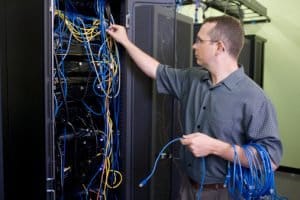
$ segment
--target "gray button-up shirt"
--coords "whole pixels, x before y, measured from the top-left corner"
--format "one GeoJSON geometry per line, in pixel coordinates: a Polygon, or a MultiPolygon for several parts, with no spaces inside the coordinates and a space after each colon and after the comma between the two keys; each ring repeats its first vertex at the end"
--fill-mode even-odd
{"type": "MultiPolygon", "coordinates": [[[[201,132],[231,144],[235,144],[242,145],[251,142],[262,144],[267,150],[272,160],[275,164],[279,164],[282,156],[282,145],[279,137],[277,120],[275,111],[271,102],[260,87],[245,74],[242,66],[217,85],[212,85],[209,73],[202,68],[198,67],[182,69],[175,69],[164,65],[160,65],[157,70],[157,76],[156,83],[158,92],[172,95],[180,101],[184,131],[183,135],[195,132],[201,132]]],[[[206,162],[205,183],[220,183],[224,182],[227,170],[227,161],[217,156],[210,155],[205,158],[206,162]]],[[[182,164],[189,177],[200,183],[201,177],[201,165],[200,158],[196,158],[184,146],[182,149],[182,164]]]]}

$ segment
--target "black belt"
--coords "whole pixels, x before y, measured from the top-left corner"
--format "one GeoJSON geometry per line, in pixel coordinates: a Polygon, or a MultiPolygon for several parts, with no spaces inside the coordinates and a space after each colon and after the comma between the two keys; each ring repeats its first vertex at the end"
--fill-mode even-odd
{"type": "MultiPolygon", "coordinates": [[[[204,190],[215,190],[224,189],[225,187],[223,183],[216,183],[212,184],[204,184],[203,187],[204,190]]],[[[200,184],[191,179],[189,179],[190,183],[193,188],[197,190],[200,189],[200,184]]]]}

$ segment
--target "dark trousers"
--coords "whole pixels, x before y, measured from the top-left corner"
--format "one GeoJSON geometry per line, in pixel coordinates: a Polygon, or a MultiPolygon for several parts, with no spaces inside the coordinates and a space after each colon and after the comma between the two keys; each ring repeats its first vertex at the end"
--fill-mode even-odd
{"type": "MultiPolygon", "coordinates": [[[[188,177],[186,175],[182,175],[182,180],[180,188],[179,197],[177,200],[198,200],[198,192],[199,190],[192,186],[190,182],[188,177]]],[[[204,187],[200,195],[200,199],[203,200],[231,200],[230,196],[227,189],[226,188],[214,189],[206,189],[204,187]]]]}

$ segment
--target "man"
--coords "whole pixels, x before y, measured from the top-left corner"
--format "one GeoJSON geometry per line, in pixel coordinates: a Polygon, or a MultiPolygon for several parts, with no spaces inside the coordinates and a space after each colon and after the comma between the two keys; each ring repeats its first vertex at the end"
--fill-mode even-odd
{"type": "Polygon", "coordinates": [[[253,142],[264,146],[270,155],[273,171],[277,168],[282,156],[282,146],[279,136],[276,115],[273,105],[264,93],[262,89],[249,78],[237,61],[244,42],[244,35],[242,27],[239,21],[229,16],[210,17],[204,21],[197,35],[197,39],[193,45],[197,62],[202,68],[175,69],[161,64],[156,60],[143,52],[129,40],[124,27],[117,25],[112,25],[107,31],[115,40],[122,44],[140,69],[147,75],[155,80],[158,92],[170,94],[180,101],[183,118],[183,122],[185,134],[181,142],[184,146],[182,150],[182,160],[184,169],[187,175],[181,184],[180,199],[185,200],[196,200],[201,178],[201,163],[200,157],[205,157],[205,163],[206,167],[203,191],[201,195],[201,199],[230,199],[228,192],[223,186],[227,170],[227,161],[234,161],[234,151],[231,145],[235,145],[236,152],[243,166],[248,166],[247,159],[241,146],[253,142]]]}

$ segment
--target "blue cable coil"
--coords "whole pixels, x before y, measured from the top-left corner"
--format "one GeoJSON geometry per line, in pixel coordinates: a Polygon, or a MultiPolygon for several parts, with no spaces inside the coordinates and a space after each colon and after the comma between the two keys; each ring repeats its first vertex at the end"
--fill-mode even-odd
{"type": "Polygon", "coordinates": [[[246,157],[248,161],[248,167],[244,167],[241,163],[237,153],[236,146],[232,145],[234,152],[234,159],[232,163],[228,161],[228,171],[226,177],[225,184],[232,198],[237,200],[241,199],[250,200],[259,199],[282,200],[287,198],[281,197],[277,194],[275,185],[274,172],[272,168],[271,161],[268,153],[265,148],[261,145],[256,143],[250,143],[242,146],[246,157]]]}
{"type": "MultiPolygon", "coordinates": [[[[287,198],[279,196],[276,192],[275,187],[274,172],[272,169],[270,158],[268,153],[263,146],[255,143],[249,143],[251,144],[242,146],[249,164],[249,167],[243,167],[237,153],[235,145],[232,145],[234,152],[234,158],[233,163],[228,160],[228,171],[226,176],[224,185],[226,186],[230,194],[233,199],[240,199],[251,200],[264,198],[272,200],[286,200],[287,198]]],[[[152,169],[148,176],[139,183],[139,187],[144,187],[154,174],[159,160],[162,155],[167,147],[176,142],[181,140],[183,138],[179,137],[172,140],[167,143],[161,150],[156,158],[152,169]]],[[[201,191],[202,193],[205,177],[205,158],[201,157],[202,165],[201,167],[202,173],[199,190],[196,195],[197,200],[201,200],[201,191]]]]}

